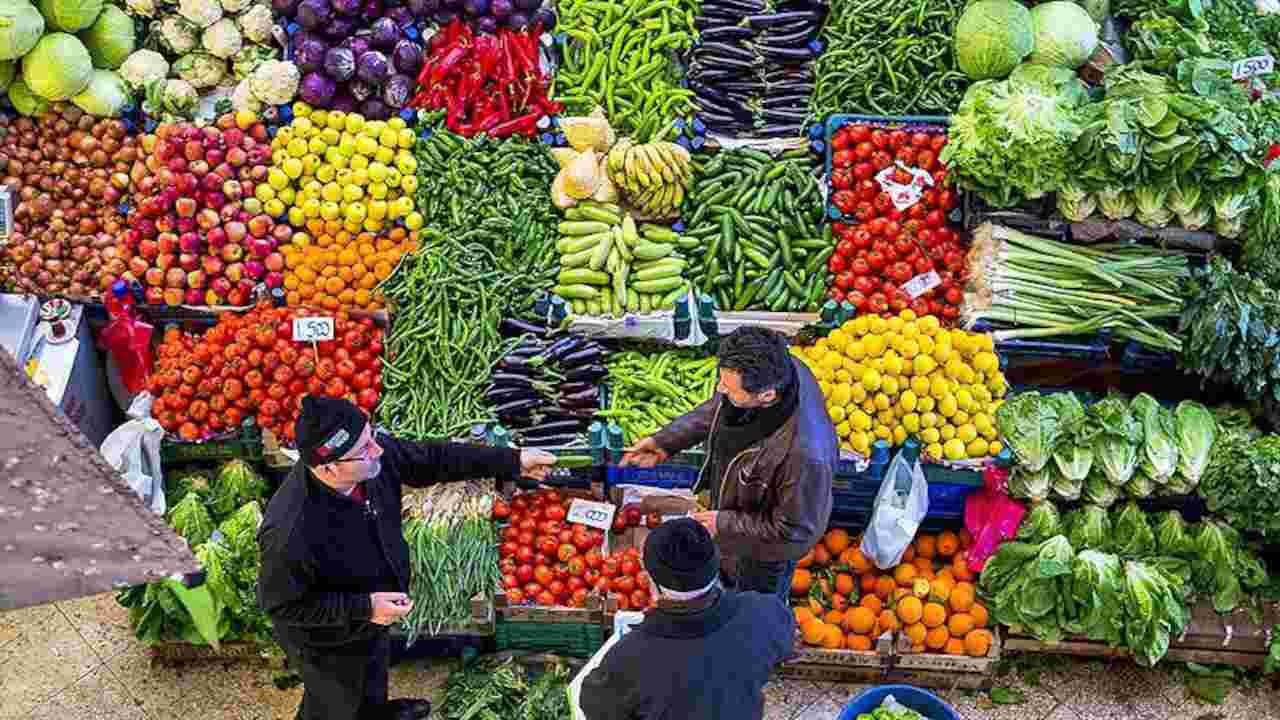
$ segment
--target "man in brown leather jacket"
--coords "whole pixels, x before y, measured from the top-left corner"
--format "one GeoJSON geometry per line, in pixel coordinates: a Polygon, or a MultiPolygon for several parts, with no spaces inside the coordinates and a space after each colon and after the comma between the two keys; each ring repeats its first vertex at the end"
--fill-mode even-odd
{"type": "Polygon", "coordinates": [[[714,397],[628,450],[622,464],[649,467],[663,462],[672,455],[705,442],[706,459],[694,492],[709,491],[711,510],[694,515],[718,541],[722,551],[724,580],[736,589],[772,593],[786,599],[795,565],[825,532],[832,505],[832,482],[838,458],[838,442],[819,387],[811,372],[788,353],[786,339],[772,330],[744,326],[721,340],[719,355],[720,382],[714,397]]]}

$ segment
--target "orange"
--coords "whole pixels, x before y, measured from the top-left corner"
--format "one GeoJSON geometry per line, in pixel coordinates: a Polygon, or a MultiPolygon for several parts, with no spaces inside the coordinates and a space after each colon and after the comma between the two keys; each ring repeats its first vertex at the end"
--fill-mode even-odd
{"type": "MultiPolygon", "coordinates": [[[[340,278],[334,277],[330,277],[325,280],[324,288],[327,293],[331,295],[336,295],[342,291],[345,287],[345,283],[340,278]]],[[[325,268],[326,271],[332,268],[325,268]]]]}
{"type": "Polygon", "coordinates": [[[881,633],[896,631],[900,625],[898,618],[894,612],[886,609],[879,614],[877,621],[877,625],[881,633]]]}
{"type": "Polygon", "coordinates": [[[940,578],[946,581],[947,584],[954,587],[956,581],[950,565],[947,565],[939,570],[936,574],[936,577],[940,578]]]}
{"type": "Polygon", "coordinates": [[[961,639],[955,637],[948,639],[944,647],[944,652],[949,655],[962,656],[966,654],[966,647],[964,641],[961,639]]]}
{"type": "Polygon", "coordinates": [[[955,613],[949,619],[947,625],[950,634],[955,638],[962,638],[975,628],[973,617],[966,613],[955,613]]]}
{"type": "Polygon", "coordinates": [[[811,549],[798,561],[797,568],[802,569],[809,568],[813,562],[813,553],[811,549]]]}
{"type": "Polygon", "coordinates": [[[824,622],[831,625],[842,625],[844,621],[844,613],[834,609],[827,612],[823,618],[824,622]]]}
{"type": "Polygon", "coordinates": [[[931,590],[931,581],[924,578],[917,578],[911,586],[910,593],[921,599],[927,599],[931,590]]]}
{"type": "Polygon", "coordinates": [[[959,538],[953,531],[944,531],[938,536],[937,543],[937,554],[944,558],[950,558],[956,554],[959,550],[959,538]]]}
{"type": "Polygon", "coordinates": [[[825,545],[820,543],[814,547],[813,551],[814,555],[814,564],[821,567],[827,567],[831,562],[832,557],[830,551],[828,551],[825,545]]]}
{"type": "Polygon", "coordinates": [[[839,593],[833,593],[831,596],[831,606],[833,610],[837,610],[843,612],[847,610],[850,604],[848,597],[839,593]]]}
{"type": "Polygon", "coordinates": [[[837,592],[847,596],[853,593],[855,586],[854,578],[850,575],[845,573],[841,573],[836,576],[835,588],[837,592]]]}
{"type": "Polygon", "coordinates": [[[985,657],[989,652],[992,640],[992,636],[990,632],[985,630],[973,630],[964,637],[964,649],[966,654],[972,657],[985,657]]]}
{"type": "Polygon", "coordinates": [[[867,573],[860,576],[860,581],[859,586],[862,593],[867,594],[874,593],[878,577],[871,573],[867,573]]]}
{"type": "Polygon", "coordinates": [[[822,647],[825,649],[839,650],[844,648],[844,635],[838,626],[826,625],[824,628],[824,636],[822,640],[822,647]]]}
{"type": "Polygon", "coordinates": [[[828,531],[824,539],[824,544],[829,552],[834,556],[838,556],[850,547],[850,539],[847,531],[838,528],[828,531]]]}
{"type": "Polygon", "coordinates": [[[949,604],[952,610],[959,612],[966,612],[972,607],[975,600],[975,593],[973,585],[967,582],[960,582],[952,590],[949,597],[949,604]]]}
{"type": "Polygon", "coordinates": [[[928,630],[923,624],[915,623],[917,624],[909,624],[904,627],[903,632],[910,640],[914,645],[924,645],[928,630]]]}
{"type": "Polygon", "coordinates": [[[950,638],[947,627],[939,626],[929,630],[924,641],[926,648],[933,650],[940,650],[944,648],[950,638]]]}
{"type": "Polygon", "coordinates": [[[930,602],[924,605],[922,613],[922,621],[928,628],[935,628],[946,624],[947,615],[945,609],[941,604],[930,602]]]}
{"type": "Polygon", "coordinates": [[[910,543],[906,548],[900,562],[907,563],[912,563],[916,556],[915,549],[910,543]]]}
{"type": "Polygon", "coordinates": [[[893,578],[887,575],[882,575],[877,578],[875,590],[875,594],[883,600],[889,599],[897,585],[893,578]]]}
{"type": "Polygon", "coordinates": [[[923,611],[923,606],[919,598],[913,596],[909,596],[900,600],[896,608],[898,616],[904,624],[909,625],[915,624],[921,622],[923,611]]]}
{"type": "Polygon", "coordinates": [[[808,644],[817,646],[821,644],[825,635],[825,631],[826,625],[821,620],[814,618],[803,624],[801,630],[804,641],[808,644]]]}
{"type": "Polygon", "coordinates": [[[953,587],[952,583],[941,577],[937,577],[932,581],[930,595],[931,599],[943,603],[947,602],[953,587]]]}
{"type": "Polygon", "coordinates": [[[796,607],[793,611],[797,626],[803,628],[807,622],[814,619],[814,613],[806,607],[796,607]]]}
{"type": "Polygon", "coordinates": [[[860,600],[859,606],[870,609],[873,613],[878,613],[884,608],[884,602],[879,596],[872,594],[863,596],[860,600]]]}
{"type": "Polygon", "coordinates": [[[966,550],[972,546],[973,542],[973,538],[967,529],[961,528],[959,535],[960,545],[961,549],[966,550]]]}
{"type": "Polygon", "coordinates": [[[895,605],[904,598],[912,595],[911,589],[899,587],[893,592],[892,601],[895,605]]]}
{"type": "Polygon", "coordinates": [[[983,628],[987,626],[989,619],[988,610],[981,604],[975,602],[968,612],[973,617],[976,628],[983,628]]]}
{"type": "Polygon", "coordinates": [[[955,557],[950,567],[955,578],[959,580],[972,581],[974,578],[974,573],[969,569],[967,561],[967,551],[960,551],[955,557]]]}
{"type": "Polygon", "coordinates": [[[933,565],[931,559],[917,555],[917,557],[911,562],[917,568],[917,574],[922,574],[926,572],[931,573],[933,572],[933,565]]]}
{"type": "Polygon", "coordinates": [[[812,582],[812,575],[808,569],[798,568],[792,576],[791,587],[791,593],[794,595],[804,595],[810,591],[812,582]]]}
{"type": "Polygon", "coordinates": [[[850,633],[846,639],[846,645],[849,650],[858,651],[870,651],[872,648],[872,641],[870,637],[866,635],[850,633]]]}
{"type": "Polygon", "coordinates": [[[895,582],[900,586],[907,587],[911,586],[917,574],[917,570],[915,566],[909,563],[904,563],[896,566],[893,573],[895,582]]]}
{"type": "Polygon", "coordinates": [[[861,634],[867,634],[874,628],[878,613],[868,608],[860,606],[853,609],[848,615],[846,627],[850,632],[861,634]]]}
{"type": "Polygon", "coordinates": [[[915,543],[917,556],[921,558],[929,559],[933,559],[936,555],[937,550],[935,537],[931,535],[918,535],[915,543]]]}
{"type": "Polygon", "coordinates": [[[872,571],[872,562],[858,549],[851,554],[849,563],[856,574],[863,574],[872,571]]]}

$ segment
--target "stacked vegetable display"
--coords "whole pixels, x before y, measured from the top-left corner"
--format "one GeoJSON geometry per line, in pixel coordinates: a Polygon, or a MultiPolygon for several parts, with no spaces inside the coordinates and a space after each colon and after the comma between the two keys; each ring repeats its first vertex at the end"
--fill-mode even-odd
{"type": "Polygon", "coordinates": [[[363,232],[355,234],[343,229],[339,220],[324,221],[317,218],[306,222],[305,229],[294,232],[290,242],[279,247],[285,262],[284,286],[288,305],[318,305],[325,309],[354,308],[376,310],[385,308],[385,300],[377,286],[389,277],[402,256],[418,248],[419,232],[396,228],[382,234],[363,232]]]}
{"type": "Polygon", "coordinates": [[[650,355],[634,351],[613,353],[606,362],[609,373],[609,408],[598,413],[598,417],[614,421],[621,427],[628,445],[653,434],[681,415],[692,410],[712,396],[718,379],[716,358],[691,351],[671,351],[650,355]]]}
{"type": "Polygon", "coordinates": [[[776,159],[759,151],[742,149],[722,152],[701,171],[686,212],[686,236],[692,240],[690,276],[698,289],[715,297],[721,310],[815,311],[819,305],[827,284],[824,266],[831,254],[832,239],[818,235],[823,209],[814,166],[807,150],[789,151],[776,159]]]}
{"type": "MultiPolygon", "coordinates": [[[[597,343],[570,334],[559,339],[527,336],[499,361],[490,377],[490,383],[484,398],[492,406],[499,423],[513,433],[515,445],[525,447],[556,447],[570,445],[578,442],[601,404],[600,387],[607,377],[604,348],[597,343]]],[[[521,329],[516,323],[506,321],[502,328],[521,329]]]]}
{"type": "Polygon", "coordinates": [[[163,124],[141,140],[146,159],[131,169],[133,191],[127,231],[119,235],[118,254],[128,264],[120,278],[141,283],[146,287],[146,303],[156,305],[248,305],[258,282],[274,289],[283,285],[284,259],[276,249],[292,235],[290,227],[274,220],[255,196],[269,178],[267,166],[271,157],[266,128],[251,112],[222,115],[213,126],[200,127],[187,123],[163,124]]]}
{"type": "Polygon", "coordinates": [[[918,315],[934,314],[949,325],[959,318],[965,272],[964,247],[958,233],[949,224],[949,214],[958,204],[956,193],[948,187],[947,169],[937,159],[947,146],[947,134],[943,127],[924,125],[887,127],[869,123],[853,123],[840,128],[832,136],[831,202],[843,219],[832,226],[838,242],[827,266],[834,277],[829,294],[834,301],[851,303],[858,311],[890,315],[909,307],[918,315]]]}
{"type": "Polygon", "coordinates": [[[1001,438],[993,418],[1008,387],[989,335],[942,328],[936,316],[917,317],[911,310],[887,319],[872,315],[860,315],[811,345],[791,349],[816,375],[842,447],[866,456],[877,439],[899,446],[910,436],[919,436],[925,447],[924,456],[938,460],[959,460],[997,455],[1002,447],[1001,438]]]}
{"type": "Polygon", "coordinates": [[[238,429],[245,419],[254,419],[259,427],[272,431],[281,442],[291,446],[302,397],[307,394],[345,398],[371,413],[377,405],[382,384],[382,354],[383,332],[369,320],[354,321],[340,314],[334,318],[334,340],[310,344],[293,341],[293,319],[318,315],[314,310],[275,308],[261,305],[245,313],[220,313],[217,324],[199,337],[172,328],[165,331],[148,387],[155,399],[153,415],[167,432],[186,442],[204,440],[238,429]]]}

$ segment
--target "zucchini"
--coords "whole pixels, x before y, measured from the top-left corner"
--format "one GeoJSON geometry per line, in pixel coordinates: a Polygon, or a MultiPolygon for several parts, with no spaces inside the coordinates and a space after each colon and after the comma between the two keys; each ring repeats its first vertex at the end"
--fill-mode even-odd
{"type": "Polygon", "coordinates": [[[552,290],[553,294],[557,295],[563,298],[573,300],[593,300],[599,296],[599,291],[594,286],[583,284],[572,284],[568,285],[557,285],[552,290]]]}
{"type": "Polygon", "coordinates": [[[561,255],[571,255],[586,250],[595,248],[597,244],[606,237],[604,233],[600,233],[587,236],[566,236],[557,241],[556,248],[561,255]]]}
{"type": "Polygon", "coordinates": [[[556,458],[556,467],[571,469],[589,468],[594,466],[594,461],[590,455],[563,455],[556,458]]]}
{"type": "Polygon", "coordinates": [[[642,242],[633,249],[634,257],[641,260],[652,260],[662,258],[671,254],[674,250],[674,246],[670,244],[647,242],[642,242]]]}
{"type": "Polygon", "coordinates": [[[601,286],[610,284],[610,275],[604,272],[583,268],[561,270],[557,279],[560,286],[582,285],[588,285],[601,286]]]}
{"type": "Polygon", "coordinates": [[[684,280],[679,277],[666,277],[661,279],[649,280],[642,280],[631,283],[633,287],[642,293],[667,293],[680,287],[684,284],[684,280]]]}
{"type": "Polygon", "coordinates": [[[671,277],[679,277],[683,269],[683,260],[678,264],[661,264],[638,271],[632,277],[633,280],[639,281],[656,280],[671,277]]]}
{"type": "Polygon", "coordinates": [[[558,226],[558,230],[561,235],[580,236],[592,235],[611,231],[612,226],[604,222],[590,221],[561,221],[558,226]]]}

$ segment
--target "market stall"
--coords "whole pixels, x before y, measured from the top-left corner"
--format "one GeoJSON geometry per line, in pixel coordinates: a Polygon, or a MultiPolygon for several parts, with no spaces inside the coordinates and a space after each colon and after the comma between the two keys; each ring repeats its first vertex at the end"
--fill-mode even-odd
{"type": "MultiPolygon", "coordinates": [[[[10,351],[50,388],[90,386],[77,424],[98,445],[112,425],[146,422],[159,440],[165,498],[157,509],[194,552],[214,602],[195,611],[161,583],[122,591],[137,637],[172,659],[271,649],[269,620],[256,608],[257,524],[278,478],[296,459],[294,427],[305,394],[350,399],[395,437],[546,448],[562,460],[548,488],[529,494],[478,482],[404,495],[416,609],[397,630],[401,652],[444,647],[587,658],[654,602],[638,557],[648,528],[695,510],[706,448],[696,447],[653,469],[622,468],[623,451],[715,394],[718,340],[744,324],[776,328],[819,383],[840,448],[829,527],[792,579],[798,658],[781,671],[809,678],[987,687],[997,661],[1015,651],[1259,665],[1275,645],[1280,407],[1280,173],[1280,101],[1271,90],[1280,15],[1246,0],[1195,2],[689,0],[300,0],[71,2],[14,0],[0,35],[0,172],[0,278],[16,312],[10,351]],[[923,509],[896,557],[877,557],[865,539],[886,487],[919,468],[923,509]],[[33,333],[35,301],[60,309],[33,333]]],[[[449,693],[473,694],[483,678],[459,675],[449,693]]]]}

